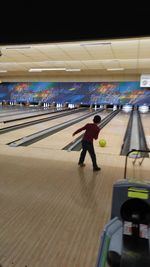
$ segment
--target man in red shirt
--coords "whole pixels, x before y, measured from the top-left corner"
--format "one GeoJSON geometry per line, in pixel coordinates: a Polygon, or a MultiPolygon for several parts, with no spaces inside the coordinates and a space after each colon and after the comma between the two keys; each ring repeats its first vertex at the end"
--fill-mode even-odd
{"type": "Polygon", "coordinates": [[[93,139],[98,139],[98,134],[99,136],[100,129],[97,124],[98,124],[101,122],[101,118],[99,115],[95,115],[94,120],[93,118],[93,123],[89,123],[87,124],[83,127],[79,129],[73,133],[73,136],[84,130],[85,130],[85,132],[82,141],[82,150],[80,156],[78,165],[80,165],[80,167],[84,167],[85,166],[84,162],[86,154],[87,150],[88,151],[91,157],[93,165],[93,171],[100,171],[101,169],[101,168],[97,166],[96,155],[94,149],[93,143],[93,139]]]}

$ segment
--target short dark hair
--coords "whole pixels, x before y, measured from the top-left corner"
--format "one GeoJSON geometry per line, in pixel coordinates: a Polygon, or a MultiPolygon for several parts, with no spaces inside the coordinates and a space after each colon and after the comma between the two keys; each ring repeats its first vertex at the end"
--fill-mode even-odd
{"type": "Polygon", "coordinates": [[[96,123],[100,123],[101,121],[101,117],[99,115],[95,115],[93,119],[93,122],[96,123]]]}

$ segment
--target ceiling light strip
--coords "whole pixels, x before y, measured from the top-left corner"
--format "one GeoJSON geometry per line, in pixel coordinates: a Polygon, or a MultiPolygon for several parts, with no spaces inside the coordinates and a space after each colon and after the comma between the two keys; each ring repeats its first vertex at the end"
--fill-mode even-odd
{"type": "Polygon", "coordinates": [[[30,49],[32,47],[30,46],[24,46],[20,47],[22,46],[17,47],[13,46],[15,47],[7,47],[4,49],[9,50],[17,50],[26,49],[30,49]]]}
{"type": "Polygon", "coordinates": [[[67,69],[65,70],[69,72],[70,70],[70,72],[73,71],[81,71],[81,69],[67,69]]]}
{"type": "Polygon", "coordinates": [[[79,45],[81,46],[100,46],[111,45],[111,42],[98,42],[96,43],[85,43],[79,45]]]}
{"type": "Polygon", "coordinates": [[[63,70],[67,70],[64,68],[32,68],[28,70],[30,71],[28,72],[36,72],[49,71],[56,71],[54,70],[58,71],[63,70]]]}
{"type": "Polygon", "coordinates": [[[107,71],[123,71],[125,69],[123,68],[108,68],[107,71]]]}
{"type": "Polygon", "coordinates": [[[33,68],[29,69],[29,72],[35,72],[50,71],[69,71],[67,72],[72,71],[79,71],[82,69],[74,69],[76,68],[72,69],[60,68],[33,68]]]}

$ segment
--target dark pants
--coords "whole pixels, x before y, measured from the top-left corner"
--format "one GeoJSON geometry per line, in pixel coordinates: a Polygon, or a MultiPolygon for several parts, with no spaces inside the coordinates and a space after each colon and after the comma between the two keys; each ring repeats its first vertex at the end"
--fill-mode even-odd
{"type": "Polygon", "coordinates": [[[94,149],[93,143],[85,140],[82,140],[82,149],[79,160],[79,164],[82,164],[83,163],[85,159],[86,153],[88,151],[92,160],[93,166],[93,168],[96,168],[97,167],[96,156],[94,149]]]}

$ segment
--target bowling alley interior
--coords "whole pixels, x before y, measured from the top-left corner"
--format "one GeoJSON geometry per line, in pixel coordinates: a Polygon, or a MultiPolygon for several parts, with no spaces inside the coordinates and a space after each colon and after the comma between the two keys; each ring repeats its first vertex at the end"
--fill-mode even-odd
{"type": "Polygon", "coordinates": [[[0,45],[0,239],[1,243],[0,254],[0,267],[101,267],[150,266],[150,192],[150,162],[149,158],[150,146],[150,36],[149,37],[116,38],[81,41],[71,41],[51,43],[40,43],[16,45],[0,45]],[[93,171],[92,161],[88,151],[83,166],[78,165],[80,154],[82,150],[82,139],[84,135],[84,129],[73,137],[73,133],[93,121],[94,115],[100,115],[101,121],[98,125],[100,130],[98,138],[93,141],[99,171],[93,171]]]}

